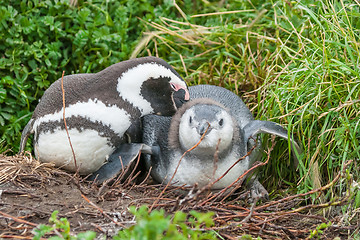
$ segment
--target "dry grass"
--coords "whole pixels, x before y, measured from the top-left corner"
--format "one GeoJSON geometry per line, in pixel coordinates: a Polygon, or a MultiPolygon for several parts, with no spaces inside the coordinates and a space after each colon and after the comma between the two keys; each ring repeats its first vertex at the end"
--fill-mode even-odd
{"type": "Polygon", "coordinates": [[[35,159],[30,152],[26,152],[23,154],[19,154],[12,156],[8,156],[4,153],[0,155],[0,185],[5,183],[14,181],[17,177],[25,175],[30,175],[42,177],[47,177],[51,176],[54,171],[58,171],[54,168],[54,164],[50,163],[42,163],[35,159]]]}
{"type": "MultiPolygon", "coordinates": [[[[205,189],[175,187],[173,186],[153,185],[149,179],[139,184],[115,181],[112,185],[97,186],[80,178],[77,183],[72,176],[54,167],[50,164],[43,164],[34,159],[29,152],[22,155],[10,156],[0,155],[0,166],[2,177],[2,187],[8,186],[1,190],[3,195],[1,205],[7,206],[5,212],[0,210],[0,230],[4,232],[0,237],[31,238],[30,230],[45,220],[35,216],[48,215],[54,210],[60,210],[61,216],[69,218],[72,225],[76,226],[75,232],[89,230],[93,230],[109,236],[109,229],[117,229],[135,223],[127,208],[132,205],[139,207],[143,205],[149,205],[153,209],[165,209],[168,215],[180,210],[186,212],[193,210],[204,212],[210,211],[215,212],[214,221],[216,225],[206,230],[216,231],[225,239],[236,239],[236,236],[247,234],[254,236],[259,236],[263,239],[284,239],[305,238],[311,236],[320,236],[317,229],[322,225],[322,236],[332,238],[336,236],[351,236],[350,232],[359,231],[356,222],[356,213],[349,215],[339,213],[339,207],[352,201],[350,192],[338,199],[318,204],[311,201],[310,196],[315,194],[320,198],[347,175],[346,170],[351,162],[345,165],[343,170],[337,174],[333,181],[319,188],[302,194],[290,195],[256,205],[247,203],[248,190],[234,192],[230,195],[228,191],[214,193],[205,189]],[[331,213],[321,214],[331,206],[338,211],[331,213]],[[25,216],[20,216],[24,209],[29,213],[25,216]],[[122,217],[118,219],[113,217],[118,215],[120,211],[122,217]],[[2,218],[8,219],[5,223],[1,221],[2,218]]],[[[348,185],[353,181],[350,177],[348,185]]]]}

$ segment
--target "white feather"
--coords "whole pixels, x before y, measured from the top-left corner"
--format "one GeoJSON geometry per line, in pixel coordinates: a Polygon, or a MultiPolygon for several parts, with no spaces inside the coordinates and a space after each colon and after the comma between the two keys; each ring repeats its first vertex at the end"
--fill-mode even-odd
{"type": "MultiPolygon", "coordinates": [[[[206,159],[196,160],[193,158],[188,158],[186,155],[182,160],[172,182],[174,185],[179,186],[185,185],[188,186],[192,186],[196,184],[200,187],[203,187],[213,182],[224,174],[241,156],[238,155],[236,147],[232,152],[226,157],[217,163],[216,167],[214,165],[214,161],[210,161],[213,159],[206,159]],[[215,167],[216,170],[214,175],[214,171],[215,167]]],[[[219,189],[227,187],[231,184],[246,171],[247,171],[249,167],[249,162],[247,157],[246,159],[242,160],[237,164],[219,181],[212,186],[212,189],[219,189]]],[[[164,182],[168,182],[174,174],[176,168],[181,157],[181,154],[178,152],[172,156],[172,160],[165,178],[164,182]]]]}
{"type": "MultiPolygon", "coordinates": [[[[70,139],[75,153],[77,164],[80,174],[88,174],[93,172],[100,168],[105,162],[107,158],[103,156],[108,156],[115,150],[107,144],[107,138],[99,136],[97,131],[86,129],[81,132],[75,129],[69,129],[70,139]]],[[[66,132],[66,131],[59,128],[54,131],[56,132],[43,132],[39,134],[39,139],[35,145],[35,152],[37,159],[43,162],[52,162],[58,167],[62,167],[67,170],[76,171],[72,152],[66,132]]]]}
{"type": "MultiPolygon", "coordinates": [[[[238,146],[232,145],[234,130],[234,123],[232,117],[225,110],[219,112],[216,116],[216,120],[209,122],[211,129],[197,147],[191,151],[191,157],[186,155],[181,161],[180,165],[172,182],[177,185],[186,185],[191,186],[196,184],[200,187],[206,186],[222,176],[240,157],[238,146]],[[215,162],[213,157],[217,149],[220,153],[232,147],[229,154],[215,162]],[[223,125],[221,128],[218,124],[219,119],[223,119],[223,125]]],[[[200,140],[200,135],[196,129],[199,123],[195,119],[196,112],[193,110],[196,105],[185,111],[181,118],[179,128],[179,139],[180,143],[184,149],[189,149],[196,145],[200,140]],[[189,121],[190,117],[193,119],[191,123],[189,121]]],[[[244,159],[235,166],[219,181],[212,186],[212,189],[218,189],[223,188],[229,185],[248,169],[248,159],[244,159]]],[[[167,174],[166,181],[170,180],[181,158],[181,152],[176,150],[171,157],[170,165],[167,174]]]]}

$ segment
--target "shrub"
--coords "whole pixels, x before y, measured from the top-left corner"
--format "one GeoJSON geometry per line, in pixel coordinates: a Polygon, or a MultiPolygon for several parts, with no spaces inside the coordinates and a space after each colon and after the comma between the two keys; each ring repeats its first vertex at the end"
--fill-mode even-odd
{"type": "Polygon", "coordinates": [[[68,0],[24,0],[20,1],[0,1],[0,136],[16,153],[22,129],[30,118],[39,98],[52,82],[61,77],[62,71],[67,75],[76,73],[97,72],[117,62],[128,59],[134,46],[146,27],[141,24],[137,16],[141,16],[146,21],[158,21],[159,15],[163,14],[175,17],[171,10],[174,6],[169,2],[162,4],[158,1],[147,1],[143,0],[123,1],[112,0],[108,1],[95,0],[79,1],[76,7],[70,6],[68,0]]]}

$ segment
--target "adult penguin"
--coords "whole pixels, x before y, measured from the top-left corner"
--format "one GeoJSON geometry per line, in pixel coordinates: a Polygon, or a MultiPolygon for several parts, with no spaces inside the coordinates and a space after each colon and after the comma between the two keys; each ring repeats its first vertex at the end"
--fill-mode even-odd
{"type": "MultiPolygon", "coordinates": [[[[143,126],[144,130],[143,134],[144,144],[151,146],[151,155],[145,155],[146,167],[151,170],[151,175],[156,181],[166,183],[170,181],[177,186],[185,185],[190,186],[196,184],[200,187],[208,186],[216,190],[225,188],[234,182],[252,166],[254,162],[261,159],[261,143],[260,139],[256,141],[258,133],[264,133],[273,134],[288,140],[288,133],[283,127],[273,122],[254,120],[250,111],[239,97],[230,91],[220,87],[208,85],[198,85],[189,88],[191,101],[183,105],[173,117],[148,116],[144,117],[143,126]],[[186,151],[196,146],[194,149],[184,155],[186,151]],[[247,155],[254,146],[253,152],[247,155]]],[[[266,198],[268,193],[255,177],[250,181],[251,199],[266,198]]],[[[300,154],[300,146],[291,138],[291,147],[300,154]]]]}
{"type": "Polygon", "coordinates": [[[78,169],[76,169],[74,159],[65,128],[63,116],[63,93],[60,79],[53,83],[46,91],[35,109],[32,117],[23,131],[20,146],[20,153],[24,150],[28,136],[34,132],[34,151],[37,159],[43,162],[52,162],[57,166],[72,171],[78,171],[83,175],[93,173],[106,163],[108,159],[112,160],[119,160],[118,155],[112,156],[116,149],[126,142],[133,141],[132,137],[139,138],[139,121],[141,117],[150,114],[172,116],[182,104],[189,99],[189,95],[186,83],[174,69],[163,60],[155,57],[144,57],[116,63],[97,73],[68,75],[63,78],[63,85],[65,96],[65,118],[70,139],[75,156],[78,169]]]}

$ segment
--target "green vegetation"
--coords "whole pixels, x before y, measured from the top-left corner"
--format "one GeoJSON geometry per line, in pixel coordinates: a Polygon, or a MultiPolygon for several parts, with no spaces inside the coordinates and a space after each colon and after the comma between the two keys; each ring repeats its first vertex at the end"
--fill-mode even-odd
{"type": "MultiPolygon", "coordinates": [[[[205,239],[209,240],[214,239],[218,239],[216,233],[213,231],[206,231],[201,228],[206,227],[208,228],[214,225],[212,218],[214,212],[202,213],[191,210],[189,214],[179,211],[172,216],[165,216],[165,212],[162,210],[155,210],[148,214],[148,209],[145,205],[136,210],[135,206],[130,207],[130,211],[135,217],[137,223],[129,228],[121,230],[112,238],[115,240],[141,239],[158,240],[168,239],[174,240],[199,239],[197,240],[205,239]]],[[[65,218],[58,219],[57,215],[59,211],[54,211],[49,220],[50,225],[40,224],[37,228],[33,230],[34,236],[33,240],[37,240],[47,235],[56,235],[47,239],[51,240],[59,240],[63,239],[68,240],[91,240],[96,238],[96,232],[89,231],[75,235],[71,234],[69,221],[65,218]]]]}
{"type": "MultiPolygon", "coordinates": [[[[242,96],[258,119],[276,121],[287,127],[303,147],[304,151],[297,172],[290,157],[287,141],[279,141],[271,156],[271,161],[262,171],[261,177],[269,191],[283,188],[303,192],[325,185],[333,179],[348,160],[353,160],[348,170],[348,176],[358,180],[359,176],[360,142],[360,51],[360,4],[355,1],[283,1],[279,0],[223,1],[182,1],[175,5],[173,1],[79,1],[77,7],[71,7],[67,1],[51,1],[29,0],[8,4],[4,1],[0,3],[0,136],[16,152],[22,128],[30,117],[38,99],[49,84],[59,78],[64,69],[66,74],[82,72],[96,72],[113,63],[135,56],[155,55],[167,60],[191,84],[215,84],[228,88],[242,96]]],[[[350,189],[356,201],[352,202],[352,208],[359,208],[359,186],[348,187],[343,180],[329,190],[321,201],[336,199],[350,189]]]]}
{"type": "Polygon", "coordinates": [[[127,229],[121,231],[112,239],[117,240],[138,239],[161,240],[159,239],[170,240],[176,239],[180,240],[193,239],[218,239],[214,231],[205,231],[200,228],[204,227],[208,228],[214,225],[212,218],[214,214],[213,212],[201,213],[194,211],[190,211],[189,216],[185,213],[180,211],[176,212],[173,216],[165,216],[163,210],[154,210],[149,215],[147,206],[143,206],[138,209],[134,207],[130,207],[130,211],[136,218],[137,224],[127,229]]]}
{"type": "Polygon", "coordinates": [[[331,226],[331,222],[327,223],[329,224],[324,223],[320,224],[316,229],[311,231],[310,229],[310,234],[309,239],[318,238],[316,239],[321,239],[321,234],[323,233],[323,229],[324,230],[330,226],[331,226]]]}
{"type": "Polygon", "coordinates": [[[54,211],[51,215],[49,222],[52,225],[39,224],[39,226],[33,230],[34,235],[33,240],[39,240],[46,235],[52,234],[54,236],[47,238],[50,240],[90,240],[95,239],[96,235],[96,233],[92,231],[88,231],[84,233],[80,233],[74,236],[71,232],[70,225],[69,221],[65,218],[62,218],[58,219],[58,211],[54,211]]]}

